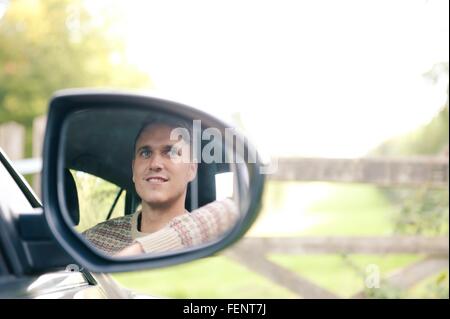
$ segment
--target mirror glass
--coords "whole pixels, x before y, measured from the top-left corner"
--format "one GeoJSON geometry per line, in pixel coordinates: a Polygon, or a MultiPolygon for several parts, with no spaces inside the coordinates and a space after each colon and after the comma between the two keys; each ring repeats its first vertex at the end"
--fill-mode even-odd
{"type": "Polygon", "coordinates": [[[204,246],[221,240],[243,219],[249,207],[251,186],[252,154],[245,154],[243,141],[233,129],[213,126],[200,119],[194,119],[159,111],[103,107],[77,111],[71,114],[64,124],[60,158],[58,196],[65,220],[88,245],[100,253],[117,258],[142,254],[165,254],[204,246]]]}

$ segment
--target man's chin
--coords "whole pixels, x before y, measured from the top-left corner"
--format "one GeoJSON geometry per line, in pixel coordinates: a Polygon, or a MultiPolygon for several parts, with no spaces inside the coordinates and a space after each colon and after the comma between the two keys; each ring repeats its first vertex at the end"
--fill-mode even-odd
{"type": "Polygon", "coordinates": [[[148,206],[157,208],[163,207],[170,206],[171,202],[169,199],[163,198],[146,198],[148,199],[144,199],[148,206]]]}

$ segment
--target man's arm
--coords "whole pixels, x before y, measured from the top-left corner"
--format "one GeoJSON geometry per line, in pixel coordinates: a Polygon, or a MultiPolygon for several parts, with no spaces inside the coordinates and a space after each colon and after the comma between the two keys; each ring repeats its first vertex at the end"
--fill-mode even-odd
{"type": "Polygon", "coordinates": [[[137,238],[134,243],[116,254],[115,256],[128,256],[143,253],[153,253],[176,250],[206,243],[216,239],[223,235],[234,226],[239,217],[239,213],[236,205],[232,199],[228,198],[220,201],[215,201],[195,210],[188,214],[174,218],[169,224],[162,229],[156,232],[143,237],[137,238]]]}
{"type": "Polygon", "coordinates": [[[114,256],[119,257],[123,257],[136,255],[144,253],[144,251],[142,246],[140,243],[136,242],[127,247],[121,251],[115,254],[114,256]]]}

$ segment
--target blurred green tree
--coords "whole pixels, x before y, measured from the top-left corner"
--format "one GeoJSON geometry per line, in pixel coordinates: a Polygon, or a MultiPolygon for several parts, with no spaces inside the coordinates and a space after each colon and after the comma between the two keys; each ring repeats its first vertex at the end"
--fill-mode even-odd
{"type": "Polygon", "coordinates": [[[95,12],[87,9],[85,1],[81,0],[16,0],[11,2],[0,22],[0,123],[13,120],[25,125],[28,129],[27,154],[30,150],[30,128],[34,118],[45,113],[49,99],[54,91],[64,88],[76,87],[141,88],[150,86],[150,80],[148,76],[129,63],[125,57],[125,47],[117,22],[120,16],[112,9],[95,12]]]}
{"type": "Polygon", "coordinates": [[[449,137],[449,111],[448,66],[448,62],[443,63],[438,63],[433,66],[431,70],[424,74],[424,76],[434,82],[438,81],[442,78],[447,78],[447,99],[438,114],[428,123],[405,135],[394,137],[384,142],[372,151],[369,155],[396,156],[425,155],[432,155],[443,152],[448,151],[449,137]]]}

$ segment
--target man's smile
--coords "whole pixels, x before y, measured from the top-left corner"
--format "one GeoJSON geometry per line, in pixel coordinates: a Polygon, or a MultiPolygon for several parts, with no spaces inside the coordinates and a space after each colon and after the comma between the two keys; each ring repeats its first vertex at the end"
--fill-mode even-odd
{"type": "Polygon", "coordinates": [[[167,177],[159,175],[155,175],[157,176],[148,176],[144,178],[145,181],[151,184],[161,184],[167,182],[169,179],[167,177]]]}

